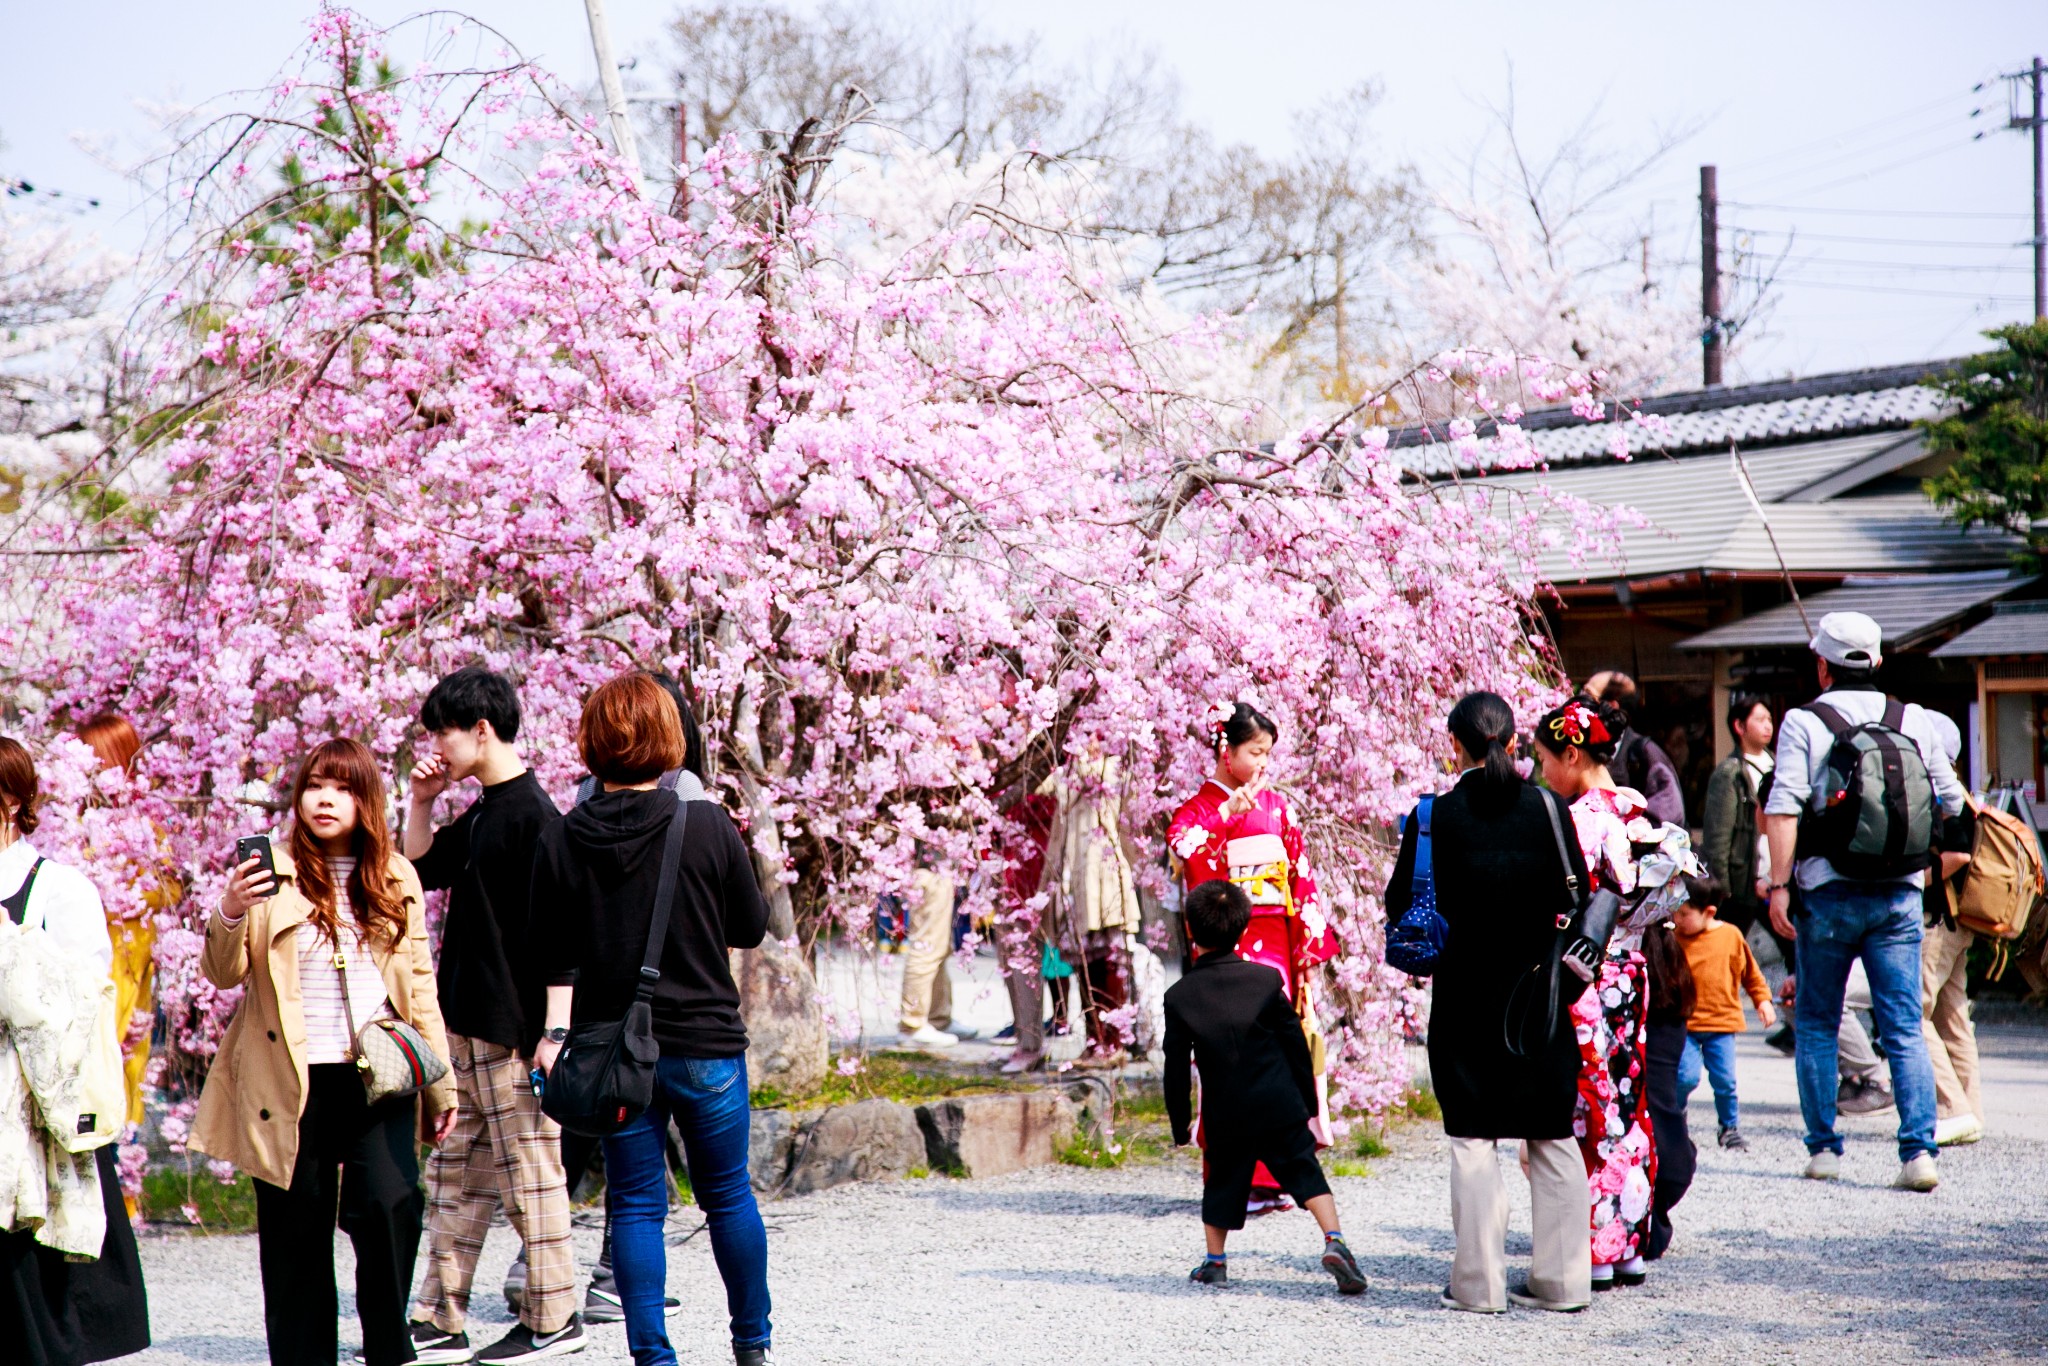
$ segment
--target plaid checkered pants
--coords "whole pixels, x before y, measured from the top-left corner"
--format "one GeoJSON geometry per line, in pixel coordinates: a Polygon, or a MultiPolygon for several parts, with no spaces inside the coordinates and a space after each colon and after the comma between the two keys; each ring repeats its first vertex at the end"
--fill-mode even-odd
{"type": "Polygon", "coordinates": [[[494,1210],[501,1204],[527,1249],[529,1270],[519,1318],[536,1333],[551,1333],[563,1327],[577,1307],[568,1197],[560,1157],[560,1128],[543,1114],[529,1083],[528,1066],[512,1049],[451,1033],[448,1037],[457,1092],[457,1118],[446,1141],[435,1150],[426,1169],[429,1194],[427,1267],[414,1318],[431,1321],[444,1332],[463,1333],[476,1265],[494,1210]]]}

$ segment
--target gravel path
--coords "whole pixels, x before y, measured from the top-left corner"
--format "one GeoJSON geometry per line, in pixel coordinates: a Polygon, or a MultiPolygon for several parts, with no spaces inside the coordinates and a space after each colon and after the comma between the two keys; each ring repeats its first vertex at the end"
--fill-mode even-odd
{"type": "MultiPolygon", "coordinates": [[[[1259,1219],[1233,1242],[1230,1288],[1211,1291],[1184,1283],[1199,1250],[1197,1170],[1191,1160],[1113,1172],[1055,1168],[984,1181],[925,1180],[843,1189],[768,1206],[778,1359],[786,1363],[1290,1362],[1371,1357],[1406,1362],[1678,1361],[1698,1349],[1717,1362],[1897,1362],[2038,1360],[2048,1348],[2048,1030],[1986,1029],[1990,1138],[1943,1156],[1943,1187],[1925,1197],[1885,1189],[1897,1166],[1886,1119],[1854,1120],[1841,1183],[1805,1182],[1790,1064],[1746,1035],[1739,1068],[1752,1153],[1703,1152],[1701,1175],[1678,1213],[1679,1240],[1644,1288],[1601,1295],[1586,1315],[1465,1316],[1437,1308],[1451,1253],[1445,1171],[1433,1135],[1410,1129],[1370,1176],[1334,1181],[1350,1241],[1374,1283],[1366,1297],[1341,1300],[1313,1259],[1320,1243],[1305,1213],[1259,1219]]],[[[143,1248],[158,1347],[130,1361],[151,1366],[264,1359],[254,1239],[153,1238],[143,1248]]],[[[684,1363],[728,1362],[721,1289],[701,1233],[671,1249],[670,1287],[685,1303],[671,1329],[684,1363]]],[[[491,1342],[510,1323],[495,1290],[514,1241],[501,1230],[486,1247],[474,1341],[491,1342]]],[[[1509,1166],[1511,1267],[1528,1253],[1527,1186],[1509,1166]]],[[[598,1328],[585,1361],[627,1361],[622,1328],[598,1328]]],[[[1692,1101],[1695,1135],[1712,1139],[1712,1105],[1704,1085],[1692,1101]]],[[[353,1308],[344,1296],[343,1341],[354,1343],[353,1308]]],[[[350,1276],[346,1239],[336,1240],[344,1287],[350,1276]]],[[[583,1229],[578,1251],[593,1258],[597,1232],[583,1229]]]]}

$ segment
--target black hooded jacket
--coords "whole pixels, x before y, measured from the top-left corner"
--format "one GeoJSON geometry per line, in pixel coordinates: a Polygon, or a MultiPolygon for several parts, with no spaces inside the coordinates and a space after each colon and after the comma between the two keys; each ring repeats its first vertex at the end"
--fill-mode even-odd
{"type": "MultiPolygon", "coordinates": [[[[574,985],[572,1024],[623,1018],[634,994],[651,920],[668,822],[685,809],[671,791],[601,792],[549,826],[538,843],[533,873],[530,951],[548,985],[574,985]]],[[[652,1005],[654,1033],[664,1057],[730,1057],[744,1052],[748,1044],[726,950],[755,948],[764,938],[768,914],[747,847],[722,806],[691,801],[677,884],[652,1005]]]]}

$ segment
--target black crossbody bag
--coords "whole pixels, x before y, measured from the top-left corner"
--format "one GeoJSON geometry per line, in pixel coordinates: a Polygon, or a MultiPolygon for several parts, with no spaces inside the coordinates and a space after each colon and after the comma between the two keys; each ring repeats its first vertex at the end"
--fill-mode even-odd
{"type": "Polygon", "coordinates": [[[1561,1021],[1559,1009],[1564,973],[1573,974],[1575,988],[1581,990],[1597,977],[1621,909],[1620,897],[1605,888],[1589,896],[1573,869],[1557,802],[1549,792],[1538,790],[1551,826],[1573,910],[1556,918],[1556,936],[1544,962],[1527,972],[1511,990],[1504,1018],[1504,1040],[1509,1053],[1520,1058],[1547,1049],[1561,1021]],[[1539,1020],[1531,1021],[1532,1010],[1540,1004],[1545,1012],[1539,1020]]]}
{"type": "Polygon", "coordinates": [[[635,994],[623,1020],[582,1023],[571,1028],[547,1081],[542,1100],[542,1111],[571,1133],[599,1138],[615,1134],[638,1118],[652,1102],[659,1051],[652,1029],[651,998],[660,977],[659,964],[665,942],[690,804],[678,801],[665,840],[650,928],[635,994]]]}

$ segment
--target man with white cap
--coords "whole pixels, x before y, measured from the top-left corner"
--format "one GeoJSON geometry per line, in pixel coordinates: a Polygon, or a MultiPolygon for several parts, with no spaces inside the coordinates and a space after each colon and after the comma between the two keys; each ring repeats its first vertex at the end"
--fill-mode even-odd
{"type": "MultiPolygon", "coordinates": [[[[1770,854],[1768,913],[1779,933],[1797,938],[1796,1072],[1810,1160],[1805,1175],[1818,1180],[1839,1177],[1843,1141],[1836,1130],[1837,1050],[1845,984],[1852,964],[1860,959],[1868,975],[1879,1042],[1886,1049],[1899,1116],[1900,1188],[1926,1192],[1938,1185],[1935,1082],[1921,1026],[1922,871],[1850,878],[1827,857],[1797,849],[1802,817],[1812,821],[1846,796],[1828,780],[1830,754],[1840,738],[1860,731],[1865,747],[1912,743],[1919,764],[1889,763],[1885,793],[1865,793],[1866,800],[1918,804],[1921,843],[1929,840],[1927,792],[1892,792],[1898,773],[1925,769],[1935,805],[1950,816],[1962,811],[1966,797],[1928,711],[1889,699],[1873,680],[1882,660],[1880,627],[1866,614],[1839,611],[1823,618],[1812,641],[1821,693],[1812,705],[1787,712],[1779,732],[1774,785],[1763,812],[1770,854]],[[1803,906],[1796,930],[1788,913],[1795,876],[1803,906]]],[[[1816,843],[1824,842],[1823,826],[1815,822],[1816,843]]]]}

